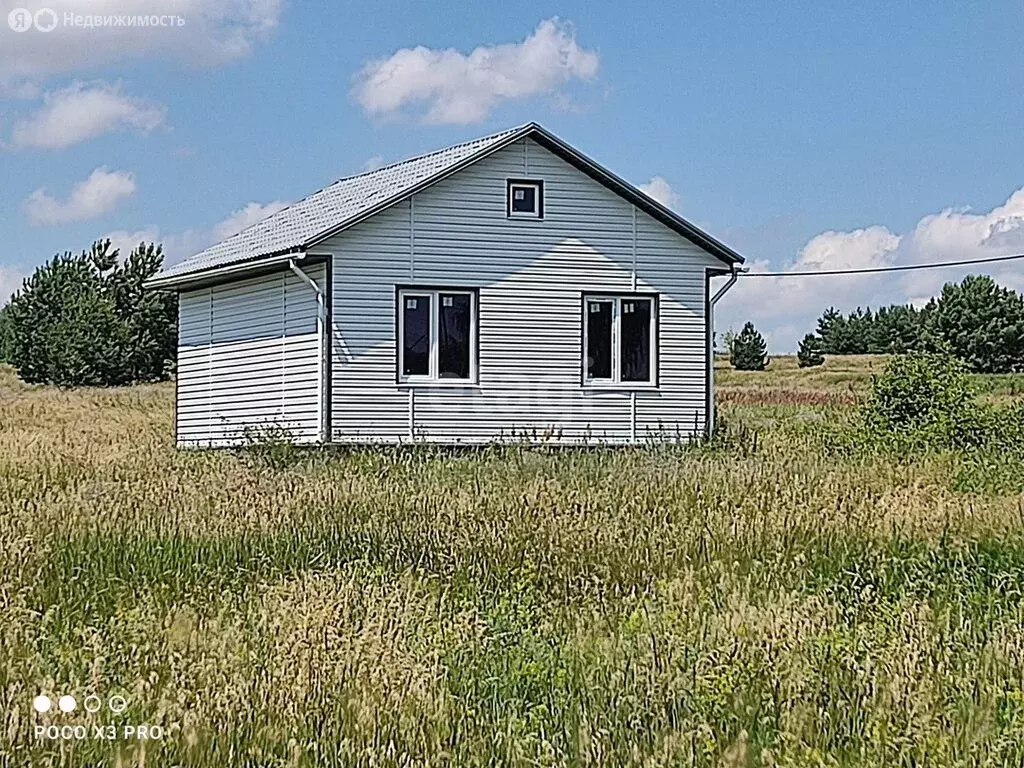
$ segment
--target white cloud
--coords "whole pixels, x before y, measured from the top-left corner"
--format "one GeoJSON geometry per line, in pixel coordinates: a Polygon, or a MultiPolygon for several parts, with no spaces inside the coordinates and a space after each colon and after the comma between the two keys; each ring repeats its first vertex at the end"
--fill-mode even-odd
{"type": "Polygon", "coordinates": [[[252,202],[233,212],[229,217],[215,225],[212,231],[212,242],[218,242],[232,236],[287,206],[287,202],[277,200],[264,204],[252,202]]]}
{"type": "Polygon", "coordinates": [[[382,156],[378,154],[374,154],[362,165],[361,172],[368,172],[376,170],[380,168],[384,165],[384,160],[382,156]]]}
{"type": "Polygon", "coordinates": [[[639,189],[666,207],[673,209],[677,209],[680,204],[680,197],[673,189],[667,180],[660,176],[654,176],[645,184],[639,185],[639,189]]]}
{"type": "Polygon", "coordinates": [[[111,171],[101,167],[94,170],[87,179],[75,185],[66,199],[62,200],[49,194],[45,188],[36,189],[23,203],[23,208],[33,226],[50,226],[93,219],[110,212],[123,200],[131,196],[136,188],[133,174],[123,171],[111,171]]]}
{"type": "Polygon", "coordinates": [[[471,123],[483,121],[500,102],[553,92],[573,80],[593,80],[600,64],[598,53],[578,46],[573,26],[554,17],[541,22],[533,33],[521,42],[481,46],[466,54],[454,49],[432,49],[422,46],[400,49],[387,58],[371,61],[356,76],[352,95],[370,116],[399,116],[411,108],[423,108],[419,118],[428,123],[471,123]]]}
{"type": "Polygon", "coordinates": [[[893,253],[900,246],[901,238],[882,226],[873,226],[848,232],[827,231],[812,238],[802,250],[788,271],[816,271],[846,269],[864,269],[890,266],[893,260],[893,253]]]}
{"type": "MultiPolygon", "coordinates": [[[[904,239],[902,251],[907,263],[917,263],[969,259],[1024,252],[1024,187],[1011,195],[1006,202],[987,213],[975,214],[966,209],[947,209],[937,214],[924,217],[904,239]]],[[[949,279],[950,270],[908,272],[900,278],[901,289],[909,295],[935,295],[949,279]]],[[[1019,262],[985,265],[982,270],[997,277],[1003,285],[1024,291],[1024,270],[1019,262]]],[[[956,274],[966,274],[968,270],[951,270],[956,274]]]]}
{"type": "Polygon", "coordinates": [[[111,239],[114,246],[119,248],[122,254],[127,254],[141,242],[153,242],[163,245],[165,265],[170,265],[182,260],[234,234],[285,207],[288,203],[273,201],[265,204],[251,202],[243,206],[209,229],[189,229],[182,232],[162,235],[158,227],[154,226],[135,231],[119,230],[107,233],[102,237],[111,239]]]}
{"type": "Polygon", "coordinates": [[[163,122],[166,112],[163,106],[123,95],[119,86],[100,82],[88,84],[77,82],[66,88],[49,92],[44,96],[42,108],[34,114],[14,124],[11,140],[11,146],[47,149],[61,149],[117,130],[130,129],[142,132],[151,131],[163,122]]]}
{"type": "MultiPolygon", "coordinates": [[[[723,298],[716,323],[717,331],[740,327],[745,320],[753,320],[763,332],[772,351],[792,352],[803,334],[815,330],[817,317],[830,305],[847,312],[859,307],[876,307],[896,303],[912,303],[919,306],[938,293],[946,282],[958,281],[970,273],[988,274],[1007,287],[1024,291],[1024,272],[1016,261],[965,267],[878,274],[818,277],[796,276],[789,278],[744,278],[723,298]]],[[[900,235],[878,225],[847,232],[828,231],[812,238],[792,262],[779,269],[766,262],[750,263],[751,271],[822,271],[840,269],[856,269],[974,259],[1024,252],[1024,188],[987,213],[973,213],[966,209],[949,209],[923,217],[911,231],[900,235]]]]}
{"type": "Polygon", "coordinates": [[[58,27],[46,34],[33,30],[20,34],[11,34],[5,29],[0,54],[0,91],[18,90],[24,83],[63,73],[79,74],[112,63],[152,56],[177,59],[191,66],[211,66],[247,55],[257,43],[267,39],[277,27],[283,0],[167,0],[156,7],[151,0],[70,0],[57,7],[49,0],[0,0],[0,20],[6,20],[9,12],[19,6],[35,12],[44,7],[54,7],[59,19],[58,27]],[[97,17],[174,16],[185,20],[183,25],[85,27],[64,24],[65,14],[97,17]]]}

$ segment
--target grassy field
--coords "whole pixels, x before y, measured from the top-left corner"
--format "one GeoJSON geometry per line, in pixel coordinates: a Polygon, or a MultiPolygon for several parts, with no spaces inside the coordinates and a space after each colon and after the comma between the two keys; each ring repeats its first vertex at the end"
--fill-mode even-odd
{"type": "MultiPolygon", "coordinates": [[[[719,445],[609,452],[555,452],[507,448],[460,456],[384,451],[334,455],[282,452],[176,452],[172,445],[172,386],[69,392],[26,387],[0,368],[0,766],[703,765],[1020,765],[1024,760],[1024,490],[1002,457],[940,453],[900,457],[832,452],[824,436],[866,391],[880,358],[856,358],[802,372],[786,358],[761,375],[719,370],[720,400],[733,437],[719,445]],[[39,693],[125,697],[125,713],[35,713],[31,703],[39,693]],[[36,725],[86,725],[87,738],[50,739],[33,735],[36,725]],[[162,728],[161,739],[123,738],[125,724],[162,728]],[[115,725],[117,740],[93,738],[93,726],[115,725]]],[[[1024,392],[1020,378],[979,379],[991,399],[1012,400],[1024,392]]]]}
{"type": "MultiPolygon", "coordinates": [[[[794,356],[785,356],[772,359],[766,372],[737,371],[731,368],[723,355],[716,359],[716,385],[719,403],[724,405],[737,404],[762,405],[833,405],[856,404],[869,390],[872,376],[881,373],[888,357],[881,355],[859,355],[857,356],[829,357],[823,366],[807,369],[800,369],[794,356]]],[[[1024,375],[973,375],[974,382],[983,399],[995,402],[1010,402],[1024,395],[1024,375]]]]}

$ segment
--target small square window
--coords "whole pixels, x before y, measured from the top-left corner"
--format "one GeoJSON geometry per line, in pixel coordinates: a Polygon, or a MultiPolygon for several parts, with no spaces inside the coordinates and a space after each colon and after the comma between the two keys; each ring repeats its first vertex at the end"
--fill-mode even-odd
{"type": "Polygon", "coordinates": [[[508,180],[508,198],[507,213],[510,218],[543,218],[543,182],[531,180],[508,180]]]}

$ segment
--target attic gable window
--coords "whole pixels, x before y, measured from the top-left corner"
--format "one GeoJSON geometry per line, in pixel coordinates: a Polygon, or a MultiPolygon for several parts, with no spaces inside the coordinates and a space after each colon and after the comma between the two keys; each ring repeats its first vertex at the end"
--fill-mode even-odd
{"type": "Polygon", "coordinates": [[[636,386],[656,386],[657,336],[656,330],[657,304],[656,295],[633,295],[603,296],[585,295],[583,305],[583,381],[585,385],[636,386]]]}
{"type": "Polygon", "coordinates": [[[507,183],[507,214],[509,218],[527,218],[538,219],[543,218],[543,181],[537,180],[522,180],[510,179],[507,183]]]}
{"type": "Polygon", "coordinates": [[[476,351],[477,339],[476,292],[463,289],[432,289],[404,288],[397,291],[398,369],[398,381],[405,383],[473,382],[476,377],[476,351]]]}

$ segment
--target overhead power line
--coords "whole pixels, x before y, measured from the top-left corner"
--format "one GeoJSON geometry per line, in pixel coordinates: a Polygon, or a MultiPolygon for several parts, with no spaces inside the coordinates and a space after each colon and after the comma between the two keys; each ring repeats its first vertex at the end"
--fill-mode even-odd
{"type": "Polygon", "coordinates": [[[971,260],[919,264],[899,265],[887,267],[818,271],[762,272],[740,272],[739,276],[745,278],[811,276],[846,275],[880,273],[919,270],[964,266],[1024,259],[1024,254],[1011,255],[983,258],[971,260]]]}

